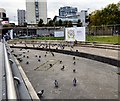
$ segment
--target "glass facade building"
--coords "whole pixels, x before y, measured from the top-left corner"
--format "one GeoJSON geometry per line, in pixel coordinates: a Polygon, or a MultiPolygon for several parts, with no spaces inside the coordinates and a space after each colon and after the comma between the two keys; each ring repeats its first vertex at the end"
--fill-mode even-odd
{"type": "Polygon", "coordinates": [[[64,16],[62,17],[67,16],[71,16],[76,15],[78,11],[76,7],[64,6],[66,7],[61,7],[59,10],[59,16],[64,16]]]}

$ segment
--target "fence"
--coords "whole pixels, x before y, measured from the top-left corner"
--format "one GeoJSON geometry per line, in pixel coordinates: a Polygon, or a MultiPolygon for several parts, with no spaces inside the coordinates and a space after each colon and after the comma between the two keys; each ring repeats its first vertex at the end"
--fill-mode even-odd
{"type": "Polygon", "coordinates": [[[88,27],[87,30],[87,34],[94,35],[104,36],[105,34],[105,36],[108,35],[120,35],[120,24],[115,24],[117,25],[108,25],[96,26],[88,27]]]}

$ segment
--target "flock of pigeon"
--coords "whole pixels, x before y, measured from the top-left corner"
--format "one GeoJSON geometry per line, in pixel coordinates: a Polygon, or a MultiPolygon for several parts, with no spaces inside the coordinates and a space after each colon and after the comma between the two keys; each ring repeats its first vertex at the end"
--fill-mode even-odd
{"type": "MultiPolygon", "coordinates": [[[[18,57],[21,56],[24,58],[26,57],[28,60],[29,56],[24,54],[26,53],[23,51],[23,54],[17,54],[19,55],[14,54],[14,49],[13,51],[12,49],[11,53],[13,53],[13,55],[17,58],[19,62],[22,62],[23,61],[22,58],[18,57]]],[[[54,80],[54,87],[57,88],[59,87],[59,84],[58,80],[54,80]]],[[[42,90],[38,92],[37,95],[41,98],[44,92],[44,90],[42,90]]],[[[75,77],[72,82],[73,82],[73,86],[77,86],[77,80],[75,77]]],[[[36,55],[34,56],[38,58],[38,62],[42,61],[41,60],[41,56],[36,55]]],[[[73,57],[73,65],[76,65],[75,59],[77,58],[73,57]]],[[[65,66],[63,65],[61,69],[61,71],[64,71],[65,70],[65,66]]],[[[56,55],[52,52],[51,51],[51,55],[54,57],[56,55]]],[[[26,61],[26,65],[27,65],[31,62],[28,61],[26,61]]],[[[76,69],[73,69],[73,73],[76,73],[76,69]]],[[[47,57],[47,53],[48,53],[47,51],[46,54],[45,53],[44,57],[47,57]]],[[[54,64],[49,64],[50,67],[54,66],[52,65],[54,64]]],[[[64,49],[64,46],[59,46],[63,48],[61,49],[64,49]]],[[[58,63],[62,64],[62,60],[58,63]]],[[[19,50],[22,51],[22,48],[19,50]]],[[[26,43],[25,46],[27,47],[26,43]]],[[[32,46],[35,47],[35,45],[32,46]]],[[[29,50],[26,51],[29,52],[29,50]]],[[[47,45],[46,48],[48,47],[47,45]]]]}

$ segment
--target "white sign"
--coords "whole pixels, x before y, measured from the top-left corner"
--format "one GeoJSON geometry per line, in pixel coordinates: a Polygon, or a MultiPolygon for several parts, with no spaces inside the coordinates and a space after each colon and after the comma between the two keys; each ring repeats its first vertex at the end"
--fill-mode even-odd
{"type": "Polygon", "coordinates": [[[74,40],[79,41],[85,41],[86,39],[85,31],[85,27],[73,27],[69,28],[66,28],[65,31],[65,37],[66,41],[76,41],[74,40]]]}
{"type": "Polygon", "coordinates": [[[13,39],[13,30],[11,28],[10,33],[10,38],[13,39]]]}
{"type": "Polygon", "coordinates": [[[54,33],[54,37],[64,37],[64,31],[55,31],[54,33]]]}

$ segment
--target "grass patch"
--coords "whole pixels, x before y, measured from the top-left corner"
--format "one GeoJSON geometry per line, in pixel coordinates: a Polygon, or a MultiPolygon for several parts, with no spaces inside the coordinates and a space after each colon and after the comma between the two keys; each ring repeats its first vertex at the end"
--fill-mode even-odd
{"type": "Polygon", "coordinates": [[[64,37],[38,37],[36,38],[33,39],[40,40],[64,40],[64,37]]]}
{"type": "MultiPolygon", "coordinates": [[[[102,43],[111,44],[120,45],[120,36],[92,36],[88,35],[87,37],[86,35],[86,42],[95,42],[102,43]]],[[[26,39],[15,39],[19,41],[19,40],[23,41],[21,40],[32,40],[30,41],[37,40],[63,40],[66,38],[62,37],[36,37],[38,38],[26,39]]]]}
{"type": "Polygon", "coordinates": [[[115,44],[120,44],[120,36],[88,36],[86,37],[88,42],[97,42],[102,43],[115,44]]]}

